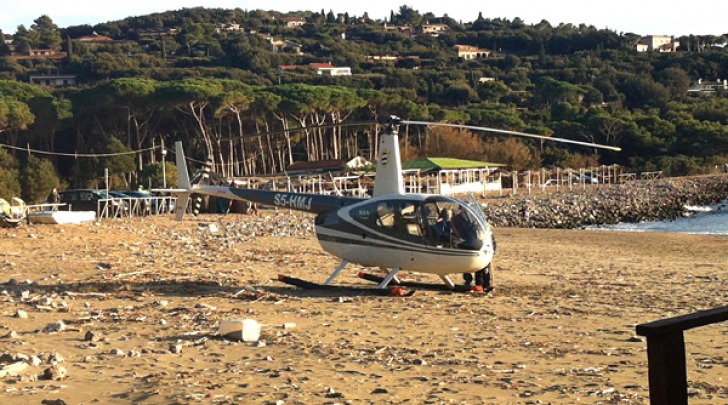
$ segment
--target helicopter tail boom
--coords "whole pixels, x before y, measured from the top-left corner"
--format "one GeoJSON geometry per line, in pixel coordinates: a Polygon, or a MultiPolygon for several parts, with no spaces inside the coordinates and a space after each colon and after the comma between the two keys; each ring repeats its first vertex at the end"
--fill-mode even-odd
{"type": "Polygon", "coordinates": [[[155,191],[171,192],[178,196],[175,206],[176,220],[182,220],[192,194],[205,195],[234,200],[238,200],[262,204],[275,207],[314,213],[320,213],[335,210],[343,206],[353,204],[363,199],[354,197],[298,193],[294,192],[240,188],[229,186],[219,186],[192,184],[190,178],[181,141],[175,144],[176,161],[178,174],[179,189],[160,189],[155,191]]]}

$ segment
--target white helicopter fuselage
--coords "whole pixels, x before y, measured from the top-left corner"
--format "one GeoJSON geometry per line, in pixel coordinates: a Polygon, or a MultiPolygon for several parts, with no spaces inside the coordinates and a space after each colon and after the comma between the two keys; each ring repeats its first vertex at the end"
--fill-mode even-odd
{"type": "Polygon", "coordinates": [[[384,195],[328,213],[320,214],[316,221],[316,233],[320,244],[325,251],[346,261],[366,266],[388,268],[397,267],[402,270],[433,274],[443,276],[451,274],[476,272],[488,266],[494,255],[493,237],[487,222],[463,201],[446,197],[420,194],[403,195],[384,195]],[[438,224],[440,211],[454,209],[469,220],[462,223],[463,231],[458,236],[455,225],[444,234],[436,231],[437,227],[450,228],[449,225],[438,224]],[[470,234],[470,240],[466,242],[464,234],[470,234]]]}

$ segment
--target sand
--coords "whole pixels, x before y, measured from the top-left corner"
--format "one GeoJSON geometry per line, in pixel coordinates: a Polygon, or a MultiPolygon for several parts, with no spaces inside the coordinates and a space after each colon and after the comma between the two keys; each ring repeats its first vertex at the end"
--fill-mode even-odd
{"type": "MultiPolygon", "coordinates": [[[[99,224],[25,226],[18,229],[0,229],[0,284],[0,353],[36,355],[42,362],[0,379],[0,396],[2,404],[22,404],[61,399],[67,403],[275,403],[296,404],[339,403],[468,403],[648,403],[646,342],[634,337],[636,324],[727,304],[728,298],[728,239],[721,237],[652,233],[629,233],[583,230],[495,229],[498,240],[493,294],[463,294],[418,290],[411,298],[362,296],[351,293],[298,290],[274,280],[279,273],[322,282],[339,262],[320,249],[306,218],[263,211],[263,220],[241,215],[191,217],[179,224],[168,217],[107,220],[99,224]],[[227,341],[219,336],[216,328],[222,320],[251,317],[263,325],[259,343],[227,341]],[[56,361],[68,374],[60,379],[35,379],[56,361]],[[293,222],[295,230],[265,236],[265,226],[293,222]],[[67,326],[60,332],[44,330],[47,325],[61,320],[67,326]],[[27,319],[17,317],[19,310],[27,312],[27,319]]],[[[728,403],[728,322],[685,332],[690,404],[728,403]]],[[[369,285],[355,277],[360,267],[348,266],[336,281],[341,284],[369,285]]],[[[435,276],[404,273],[400,278],[438,282],[435,276]]]]}

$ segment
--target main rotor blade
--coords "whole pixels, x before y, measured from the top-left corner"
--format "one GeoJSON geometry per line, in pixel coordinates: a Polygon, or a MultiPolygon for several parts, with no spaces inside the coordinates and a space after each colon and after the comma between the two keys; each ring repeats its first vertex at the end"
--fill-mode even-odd
{"type": "Polygon", "coordinates": [[[440,126],[456,128],[490,132],[538,139],[579,145],[584,146],[599,148],[617,151],[621,151],[621,148],[612,146],[585,142],[562,138],[552,137],[541,135],[531,134],[522,132],[475,126],[454,124],[429,122],[425,121],[415,121],[401,120],[400,123],[405,124],[436,126],[440,126]]]}

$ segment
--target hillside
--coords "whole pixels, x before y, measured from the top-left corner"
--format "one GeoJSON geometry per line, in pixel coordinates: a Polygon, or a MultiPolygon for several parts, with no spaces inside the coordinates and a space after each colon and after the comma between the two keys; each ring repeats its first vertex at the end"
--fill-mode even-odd
{"type": "MultiPolygon", "coordinates": [[[[625,150],[619,154],[524,141],[512,146],[501,138],[478,136],[465,151],[487,161],[508,162],[516,170],[552,165],[574,167],[602,164],[620,164],[632,171],[662,171],[670,175],[696,174],[728,160],[728,51],[721,36],[690,36],[675,38],[624,33],[582,25],[540,23],[526,26],[522,21],[478,17],[470,22],[462,22],[403,6],[385,22],[362,16],[307,11],[286,15],[276,12],[194,8],[129,18],[93,26],[57,27],[49,16],[40,16],[29,29],[18,30],[9,45],[0,45],[0,139],[11,157],[0,157],[0,170],[22,172],[39,163],[27,158],[27,148],[47,153],[58,181],[80,186],[98,184],[105,168],[110,168],[117,182],[135,184],[160,178],[161,142],[185,141],[192,155],[202,162],[211,154],[217,171],[229,176],[278,173],[294,161],[375,157],[375,138],[369,130],[353,127],[286,133],[280,129],[369,120],[392,114],[411,119],[443,121],[529,132],[620,146],[625,150]],[[144,150],[126,157],[85,159],[80,154],[121,153],[144,150]]],[[[436,133],[419,128],[407,134],[413,157],[431,154],[431,137],[466,139],[458,134],[436,133]]]]}

